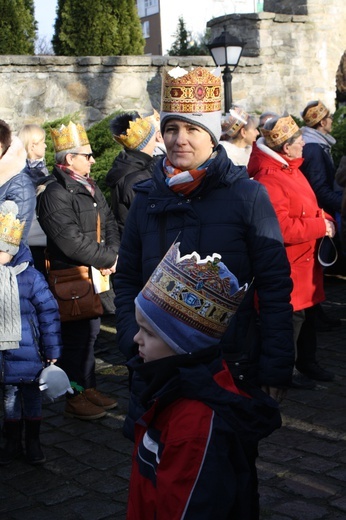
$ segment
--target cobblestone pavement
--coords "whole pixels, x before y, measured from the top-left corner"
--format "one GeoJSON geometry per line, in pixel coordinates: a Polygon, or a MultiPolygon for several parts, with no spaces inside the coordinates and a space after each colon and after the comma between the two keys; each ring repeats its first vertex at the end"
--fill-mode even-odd
{"type": "MultiPolygon", "coordinates": [[[[114,316],[104,316],[98,346],[102,351],[97,354],[98,389],[118,398],[119,407],[109,411],[104,418],[91,422],[63,417],[64,399],[44,406],[44,419],[41,438],[47,461],[42,467],[34,467],[21,460],[0,468],[0,520],[124,520],[126,515],[127,490],[130,473],[132,444],[123,437],[121,432],[128,400],[127,373],[115,344],[114,316]]],[[[334,371],[336,375],[334,382],[320,384],[313,390],[290,390],[282,405],[283,427],[261,443],[258,464],[261,499],[261,520],[346,520],[346,291],[346,279],[326,277],[327,300],[324,305],[327,312],[343,320],[342,327],[319,333],[318,357],[322,365],[334,371]]]]}

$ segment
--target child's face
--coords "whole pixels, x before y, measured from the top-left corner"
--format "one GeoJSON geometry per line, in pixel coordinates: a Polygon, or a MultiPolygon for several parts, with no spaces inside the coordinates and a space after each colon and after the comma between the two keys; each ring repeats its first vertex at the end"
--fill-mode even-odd
{"type": "Polygon", "coordinates": [[[144,362],[148,362],[174,355],[177,355],[171,348],[153,329],[146,319],[142,315],[136,307],[136,319],[139,329],[138,333],[134,336],[134,340],[139,346],[139,355],[143,358],[144,362]]]}
{"type": "Polygon", "coordinates": [[[4,265],[8,263],[12,260],[13,256],[5,252],[1,251],[0,252],[0,265],[4,265]]]}
{"type": "Polygon", "coordinates": [[[37,160],[42,159],[45,157],[46,145],[45,140],[45,136],[40,135],[36,135],[33,139],[28,153],[28,157],[33,160],[37,160]]]}

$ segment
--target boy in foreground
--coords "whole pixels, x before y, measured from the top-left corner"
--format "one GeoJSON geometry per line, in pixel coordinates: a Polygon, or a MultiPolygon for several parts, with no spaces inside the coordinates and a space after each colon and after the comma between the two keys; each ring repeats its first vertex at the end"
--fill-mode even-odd
{"type": "Polygon", "coordinates": [[[140,401],[147,411],[136,424],[135,439],[127,516],[127,520],[154,519],[166,520],[185,519],[208,520],[253,519],[254,514],[252,473],[246,455],[246,445],[256,443],[281,425],[278,404],[258,388],[245,392],[237,387],[222,357],[219,341],[247,291],[247,284],[240,289],[237,279],[220,260],[220,255],[214,254],[202,260],[196,252],[180,258],[179,243],[175,243],[169,250],[135,300],[137,322],[140,329],[133,340],[139,345],[139,354],[128,363],[144,383],[140,401]]]}

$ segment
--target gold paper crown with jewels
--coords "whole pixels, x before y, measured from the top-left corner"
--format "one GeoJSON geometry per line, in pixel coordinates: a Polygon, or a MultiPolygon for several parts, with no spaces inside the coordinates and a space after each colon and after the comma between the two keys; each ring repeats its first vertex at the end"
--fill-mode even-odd
{"type": "Polygon", "coordinates": [[[175,77],[165,70],[163,76],[162,101],[162,111],[166,112],[183,114],[181,113],[209,113],[221,110],[221,76],[212,73],[205,68],[199,67],[179,77],[175,77]]]}
{"type": "Polygon", "coordinates": [[[50,131],[54,146],[55,152],[58,152],[71,149],[80,147],[89,144],[89,140],[85,128],[79,123],[75,124],[71,120],[67,126],[63,125],[58,129],[51,128],[50,131]]]}
{"type": "Polygon", "coordinates": [[[322,102],[318,100],[319,101],[313,101],[309,103],[303,112],[304,114],[303,119],[308,127],[313,127],[316,125],[329,114],[329,110],[327,108],[322,102]]]}
{"type": "Polygon", "coordinates": [[[295,134],[299,129],[298,125],[296,124],[294,120],[290,115],[286,117],[280,117],[277,121],[274,127],[270,129],[261,128],[261,133],[265,139],[266,143],[269,148],[273,148],[281,145],[295,134]]]}
{"type": "Polygon", "coordinates": [[[15,218],[18,212],[18,207],[14,201],[5,201],[0,207],[0,249],[9,252],[8,246],[19,246],[22,236],[25,224],[25,222],[21,223],[19,219],[15,218]],[[2,247],[5,243],[7,247],[2,247]]]}

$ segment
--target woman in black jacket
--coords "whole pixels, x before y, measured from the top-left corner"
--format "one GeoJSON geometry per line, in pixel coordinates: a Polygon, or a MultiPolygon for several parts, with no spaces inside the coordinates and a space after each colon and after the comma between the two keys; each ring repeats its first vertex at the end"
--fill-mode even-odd
{"type": "MultiPolygon", "coordinates": [[[[47,236],[47,249],[52,269],[65,269],[79,265],[96,267],[104,276],[115,272],[116,261],[119,244],[119,232],[112,213],[102,193],[90,175],[91,166],[95,162],[86,132],[82,125],[70,122],[66,128],[63,124],[60,130],[51,130],[56,154],[56,165],[51,176],[47,177],[39,187],[37,209],[40,224],[47,236]],[[97,230],[98,215],[100,224],[100,241],[97,230]]],[[[100,318],[62,322],[63,353],[59,363],[68,375],[75,393],[72,397],[67,399],[65,411],[66,415],[83,419],[95,419],[105,415],[105,410],[113,408],[117,405],[116,401],[100,393],[96,388],[94,344],[100,329],[100,318]]]]}

